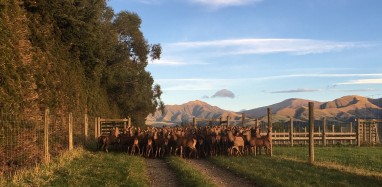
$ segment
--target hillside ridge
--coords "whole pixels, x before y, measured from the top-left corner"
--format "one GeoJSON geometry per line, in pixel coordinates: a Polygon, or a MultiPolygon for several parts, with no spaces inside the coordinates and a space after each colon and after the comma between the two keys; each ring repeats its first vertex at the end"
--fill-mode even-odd
{"type": "Polygon", "coordinates": [[[202,118],[217,118],[229,116],[233,119],[241,119],[241,113],[245,113],[248,118],[264,118],[267,114],[267,107],[272,109],[273,120],[277,121],[280,120],[288,120],[292,117],[299,120],[307,120],[308,116],[308,102],[314,102],[315,110],[315,119],[326,117],[327,119],[345,121],[351,120],[355,118],[382,118],[382,98],[378,99],[374,99],[356,95],[351,95],[338,98],[331,101],[322,102],[297,98],[292,98],[270,105],[239,112],[235,112],[222,109],[216,106],[213,106],[203,101],[197,100],[178,105],[166,105],[165,115],[161,115],[158,111],[153,115],[147,116],[147,121],[153,122],[154,121],[164,121],[176,123],[186,122],[190,122],[193,117],[202,118]]]}

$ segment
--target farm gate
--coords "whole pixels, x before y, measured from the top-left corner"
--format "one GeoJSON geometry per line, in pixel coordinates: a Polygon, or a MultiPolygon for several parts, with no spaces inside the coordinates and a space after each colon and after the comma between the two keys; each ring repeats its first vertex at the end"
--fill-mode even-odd
{"type": "Polygon", "coordinates": [[[114,127],[117,127],[122,130],[122,129],[126,129],[127,127],[131,127],[131,119],[130,117],[122,119],[105,119],[98,117],[97,119],[96,117],[95,128],[95,138],[96,138],[102,135],[109,135],[110,130],[114,127]]]}
{"type": "Polygon", "coordinates": [[[369,120],[365,119],[358,119],[358,139],[360,144],[380,144],[381,137],[380,137],[382,133],[381,130],[382,130],[381,126],[382,124],[382,120],[372,119],[369,120]]]}

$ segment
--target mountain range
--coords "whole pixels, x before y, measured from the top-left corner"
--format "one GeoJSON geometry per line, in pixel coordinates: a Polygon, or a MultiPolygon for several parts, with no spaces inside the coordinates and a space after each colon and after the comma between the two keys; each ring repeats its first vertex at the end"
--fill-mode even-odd
{"type": "Polygon", "coordinates": [[[339,98],[332,101],[325,102],[321,102],[295,98],[288,99],[278,103],[271,105],[238,112],[228,111],[199,100],[187,102],[187,103],[179,105],[166,105],[165,113],[163,115],[158,111],[153,115],[149,115],[147,118],[147,124],[161,123],[166,122],[174,123],[189,122],[191,121],[193,117],[211,119],[216,119],[221,117],[225,120],[228,115],[232,120],[237,120],[241,119],[241,113],[245,113],[248,118],[252,118],[261,119],[266,117],[267,113],[267,108],[271,108],[272,112],[272,118],[274,121],[283,120],[288,120],[292,117],[298,120],[308,120],[308,102],[314,102],[315,113],[315,118],[318,119],[325,117],[330,120],[347,121],[356,118],[382,118],[382,98],[375,99],[354,95],[350,95],[339,98]]]}

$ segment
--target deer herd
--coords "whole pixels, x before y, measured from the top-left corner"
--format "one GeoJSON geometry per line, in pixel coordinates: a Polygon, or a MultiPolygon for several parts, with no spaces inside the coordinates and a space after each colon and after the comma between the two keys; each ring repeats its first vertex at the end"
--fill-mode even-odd
{"type": "Polygon", "coordinates": [[[237,156],[261,154],[263,148],[266,154],[270,155],[272,147],[270,133],[272,129],[269,127],[266,135],[261,136],[259,126],[255,127],[205,126],[203,127],[166,127],[160,128],[152,127],[148,127],[144,129],[130,127],[123,129],[121,133],[118,127],[113,127],[108,135],[101,135],[97,141],[97,148],[107,152],[111,149],[118,151],[122,151],[127,152],[132,155],[138,155],[150,158],[161,158],[167,155],[174,155],[182,157],[197,158],[202,158],[220,155],[237,156]]]}

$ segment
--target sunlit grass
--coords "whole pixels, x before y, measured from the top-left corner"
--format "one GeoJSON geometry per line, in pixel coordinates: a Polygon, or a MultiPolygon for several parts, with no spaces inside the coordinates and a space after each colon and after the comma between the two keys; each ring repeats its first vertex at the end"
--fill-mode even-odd
{"type": "Polygon", "coordinates": [[[188,164],[185,160],[178,157],[169,157],[165,159],[169,164],[170,168],[174,170],[182,186],[188,186],[192,187],[197,186],[201,186],[205,187],[216,186],[199,171],[194,168],[188,164]]]}
{"type": "Polygon", "coordinates": [[[148,175],[143,158],[130,156],[125,154],[117,153],[91,152],[82,149],[78,149],[67,153],[61,157],[53,161],[48,165],[40,166],[30,170],[25,170],[17,174],[6,182],[7,186],[149,186],[148,175]]]}
{"type": "MultiPolygon", "coordinates": [[[[329,163],[361,169],[369,171],[373,171],[382,173],[382,147],[315,147],[315,160],[319,163],[329,163]]],[[[308,147],[275,147],[273,152],[275,156],[280,157],[299,160],[304,161],[308,161],[308,147]]]]}
{"type": "Polygon", "coordinates": [[[362,148],[348,147],[316,147],[315,156],[317,162],[313,165],[307,163],[308,158],[307,152],[307,148],[299,147],[274,147],[274,156],[271,158],[263,155],[254,157],[253,156],[241,157],[218,157],[209,159],[214,163],[222,167],[244,176],[249,177],[261,185],[268,186],[379,186],[382,182],[382,173],[380,169],[382,163],[381,152],[381,148],[376,148],[366,147],[362,148]]]}

